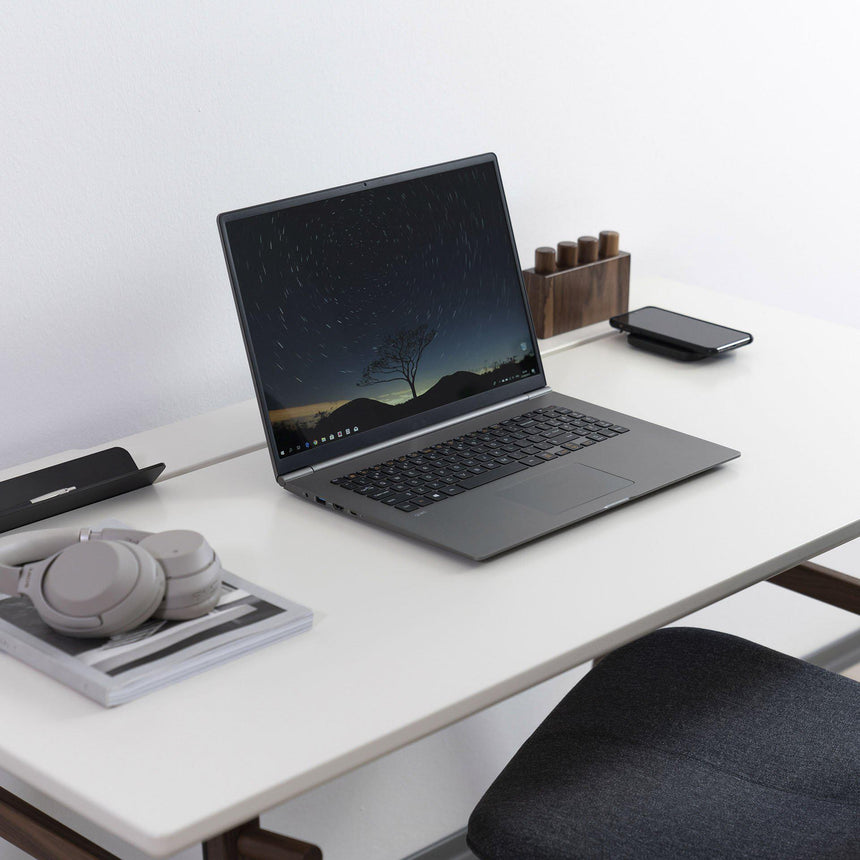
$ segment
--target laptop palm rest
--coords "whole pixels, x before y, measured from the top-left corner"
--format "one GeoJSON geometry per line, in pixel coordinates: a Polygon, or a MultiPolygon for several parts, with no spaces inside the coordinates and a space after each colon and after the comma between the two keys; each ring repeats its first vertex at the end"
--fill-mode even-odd
{"type": "Polygon", "coordinates": [[[573,463],[560,467],[544,475],[535,476],[498,493],[503,498],[548,514],[557,514],[630,485],[633,481],[578,463],[573,463]]]}

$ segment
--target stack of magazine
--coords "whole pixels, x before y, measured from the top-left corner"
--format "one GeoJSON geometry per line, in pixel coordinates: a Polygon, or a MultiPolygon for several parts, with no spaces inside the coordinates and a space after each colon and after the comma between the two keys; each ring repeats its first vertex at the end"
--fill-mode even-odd
{"type": "Polygon", "coordinates": [[[203,617],[186,621],[168,621],[152,619],[130,632],[108,638],[74,639],[55,632],[42,621],[27,597],[0,597],[0,649],[38,669],[107,707],[124,703],[170,683],[183,679],[261,647],[310,629],[313,618],[312,611],[225,571],[222,580],[222,595],[216,607],[203,617]]]}

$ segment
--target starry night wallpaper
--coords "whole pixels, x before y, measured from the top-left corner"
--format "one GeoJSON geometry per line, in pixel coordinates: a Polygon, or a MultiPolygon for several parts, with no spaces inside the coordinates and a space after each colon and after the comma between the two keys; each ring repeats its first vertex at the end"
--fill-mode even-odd
{"type": "Polygon", "coordinates": [[[487,162],[230,221],[227,233],[250,336],[279,453],[284,456],[439,406],[539,372],[494,166],[487,162]]]}

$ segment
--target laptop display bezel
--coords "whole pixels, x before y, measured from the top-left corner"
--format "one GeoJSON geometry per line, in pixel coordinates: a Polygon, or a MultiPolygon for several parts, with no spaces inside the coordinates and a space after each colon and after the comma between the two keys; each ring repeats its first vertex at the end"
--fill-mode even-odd
{"type": "Polygon", "coordinates": [[[275,474],[279,477],[372,447],[444,422],[467,417],[475,411],[504,402],[546,386],[544,371],[527,297],[497,159],[493,152],[367,180],[218,214],[217,221],[246,353],[252,373],[255,392],[266,435],[267,445],[275,474]],[[256,357],[226,228],[231,222],[387,185],[487,163],[491,163],[494,167],[524,309],[534,350],[538,370],[534,375],[404,418],[353,435],[327,442],[324,446],[280,457],[263,388],[263,383],[256,357]]]}

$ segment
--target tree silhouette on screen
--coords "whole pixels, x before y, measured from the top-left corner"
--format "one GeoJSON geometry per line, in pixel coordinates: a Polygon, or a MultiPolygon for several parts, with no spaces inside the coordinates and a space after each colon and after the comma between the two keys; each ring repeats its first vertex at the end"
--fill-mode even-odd
{"type": "Polygon", "coordinates": [[[358,386],[367,386],[402,379],[409,384],[413,399],[417,397],[415,382],[419,362],[426,348],[436,337],[437,332],[426,324],[422,324],[414,328],[402,331],[395,335],[387,337],[377,349],[377,356],[364,370],[358,386]]]}

